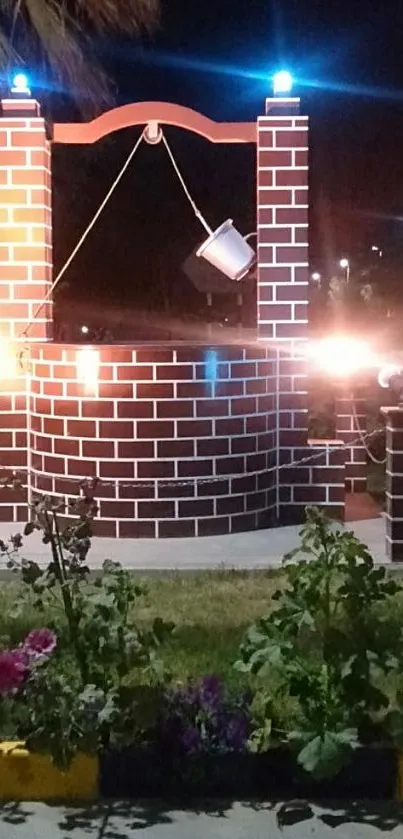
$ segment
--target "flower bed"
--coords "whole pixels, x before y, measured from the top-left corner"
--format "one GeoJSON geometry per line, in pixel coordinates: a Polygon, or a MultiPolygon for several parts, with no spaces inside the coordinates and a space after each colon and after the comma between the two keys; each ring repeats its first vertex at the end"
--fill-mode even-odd
{"type": "Polygon", "coordinates": [[[0,656],[0,718],[3,732],[25,743],[26,751],[4,744],[0,763],[0,798],[56,798],[62,790],[66,797],[199,796],[240,798],[349,797],[389,798],[402,792],[400,750],[403,739],[403,627],[398,607],[403,595],[402,586],[373,564],[366,548],[350,533],[340,530],[316,511],[310,511],[301,536],[301,550],[284,561],[284,585],[271,595],[268,614],[256,621],[246,633],[233,668],[242,676],[244,688],[235,690],[213,675],[176,685],[164,664],[163,643],[175,629],[157,617],[149,629],[135,619],[145,588],[115,562],[106,561],[101,575],[91,581],[86,564],[95,502],[88,488],[76,511],[78,522],[62,532],[51,499],[34,504],[33,519],[24,532],[41,529],[52,558],[45,570],[21,558],[22,536],[13,537],[10,545],[0,545],[9,567],[20,574],[22,586],[13,612],[17,616],[27,603],[38,617],[38,626],[15,646],[4,641],[0,656]],[[40,615],[48,615],[47,627],[40,626],[40,615]]]}

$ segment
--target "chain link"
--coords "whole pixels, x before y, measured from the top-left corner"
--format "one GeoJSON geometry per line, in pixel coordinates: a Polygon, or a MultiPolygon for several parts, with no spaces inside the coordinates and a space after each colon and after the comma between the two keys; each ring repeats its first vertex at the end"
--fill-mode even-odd
{"type": "MultiPolygon", "coordinates": [[[[215,484],[219,481],[229,480],[277,473],[284,469],[288,469],[310,464],[322,458],[325,452],[321,451],[292,462],[278,465],[254,472],[244,472],[211,476],[203,478],[191,477],[180,480],[173,478],[138,479],[133,481],[128,481],[124,479],[116,479],[112,481],[105,481],[99,478],[78,478],[61,475],[54,475],[36,470],[23,469],[12,473],[13,478],[17,479],[19,475],[39,477],[40,476],[72,482],[78,485],[90,485],[95,481],[100,487],[154,489],[158,484],[165,487],[183,487],[197,485],[215,484]]],[[[384,426],[377,426],[374,430],[358,437],[347,443],[337,446],[324,446],[330,453],[346,450],[355,446],[362,445],[364,440],[367,441],[384,432],[384,426]]]]}

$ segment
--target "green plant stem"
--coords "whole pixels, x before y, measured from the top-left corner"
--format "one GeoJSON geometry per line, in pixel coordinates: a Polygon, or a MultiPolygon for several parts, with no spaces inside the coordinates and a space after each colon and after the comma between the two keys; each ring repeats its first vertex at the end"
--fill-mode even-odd
{"type": "Polygon", "coordinates": [[[75,650],[78,664],[83,685],[88,684],[88,667],[86,657],[80,641],[79,630],[70,591],[66,577],[66,572],[60,539],[60,533],[56,524],[56,515],[53,513],[53,523],[55,523],[55,532],[47,512],[46,511],[46,523],[48,531],[47,534],[50,540],[52,555],[61,587],[64,609],[69,628],[70,639],[75,650]],[[58,549],[60,544],[60,555],[58,549]]]}

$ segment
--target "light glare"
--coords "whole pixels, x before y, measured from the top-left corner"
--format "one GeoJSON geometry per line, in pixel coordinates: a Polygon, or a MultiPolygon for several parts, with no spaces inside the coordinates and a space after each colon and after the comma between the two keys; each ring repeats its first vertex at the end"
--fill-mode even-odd
{"type": "Polygon", "coordinates": [[[333,337],[309,343],[307,351],[308,357],[317,369],[331,376],[340,378],[348,377],[361,371],[370,369],[379,366],[379,360],[369,345],[365,342],[358,339],[346,337],[333,337]]]}
{"type": "Polygon", "coordinates": [[[291,92],[293,85],[293,79],[291,74],[287,70],[283,70],[276,73],[273,77],[273,92],[276,96],[289,94],[291,92]]]}
{"type": "Polygon", "coordinates": [[[12,93],[16,94],[27,95],[29,96],[31,92],[29,86],[29,81],[28,76],[24,73],[16,73],[13,79],[12,93]]]}
{"type": "Polygon", "coordinates": [[[98,386],[100,360],[98,351],[91,348],[87,348],[78,351],[76,357],[76,361],[77,377],[78,381],[85,385],[87,392],[96,394],[98,386]]]}

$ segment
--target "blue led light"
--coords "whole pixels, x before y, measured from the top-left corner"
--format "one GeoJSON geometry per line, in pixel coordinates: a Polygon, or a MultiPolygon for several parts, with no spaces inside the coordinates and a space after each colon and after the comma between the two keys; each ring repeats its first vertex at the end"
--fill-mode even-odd
{"type": "Polygon", "coordinates": [[[293,86],[293,78],[290,72],[286,70],[282,70],[273,75],[273,92],[275,96],[282,96],[290,94],[293,86]]]}
{"type": "Polygon", "coordinates": [[[15,95],[19,95],[30,96],[31,93],[29,85],[29,78],[25,73],[19,72],[14,75],[12,83],[12,93],[15,95]]]}
{"type": "Polygon", "coordinates": [[[206,351],[205,360],[205,379],[210,382],[214,384],[217,380],[218,376],[218,356],[217,351],[213,350],[206,351]]]}

